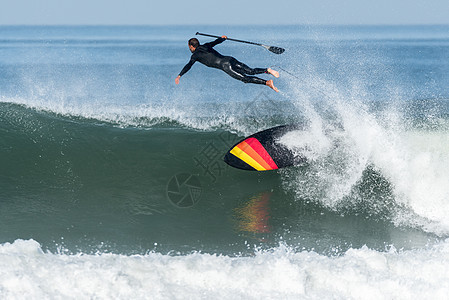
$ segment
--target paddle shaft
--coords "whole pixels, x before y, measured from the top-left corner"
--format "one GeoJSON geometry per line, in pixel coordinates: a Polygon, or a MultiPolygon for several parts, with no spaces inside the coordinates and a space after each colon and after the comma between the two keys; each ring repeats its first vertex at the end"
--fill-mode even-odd
{"type": "MultiPolygon", "coordinates": [[[[227,38],[227,40],[238,42],[249,44],[261,46],[265,46],[263,44],[247,41],[236,39],[231,38],[227,38]]],[[[201,33],[197,32],[196,35],[208,36],[209,37],[220,38],[220,36],[213,35],[201,33]]]]}

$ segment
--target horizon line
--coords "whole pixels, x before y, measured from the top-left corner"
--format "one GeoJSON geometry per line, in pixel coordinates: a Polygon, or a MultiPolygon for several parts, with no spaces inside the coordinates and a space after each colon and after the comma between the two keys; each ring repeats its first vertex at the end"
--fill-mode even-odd
{"type": "Polygon", "coordinates": [[[274,24],[205,24],[181,24],[183,23],[175,24],[129,24],[124,23],[122,24],[106,23],[96,24],[92,23],[74,24],[66,24],[62,23],[58,24],[47,24],[43,23],[29,24],[25,23],[21,24],[20,23],[14,24],[0,23],[0,26],[45,26],[49,27],[54,26],[103,26],[122,26],[126,27],[127,26],[132,27],[145,26],[164,27],[162,26],[172,27],[187,26],[191,27],[198,26],[216,26],[231,27],[252,26],[256,27],[283,26],[361,26],[359,27],[368,26],[449,26],[449,23],[369,23],[365,24],[355,23],[296,23],[274,24]]]}

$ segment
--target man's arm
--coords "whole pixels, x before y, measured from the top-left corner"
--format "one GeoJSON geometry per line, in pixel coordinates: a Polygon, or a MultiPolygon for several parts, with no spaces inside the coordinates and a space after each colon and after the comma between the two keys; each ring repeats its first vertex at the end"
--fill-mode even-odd
{"type": "Polygon", "coordinates": [[[189,62],[185,65],[177,77],[176,76],[175,83],[178,84],[179,84],[179,80],[181,77],[182,76],[190,70],[192,66],[195,62],[196,60],[192,57],[189,62]]]}
{"type": "Polygon", "coordinates": [[[206,46],[214,47],[214,46],[219,44],[226,40],[227,38],[228,37],[224,35],[220,38],[217,38],[215,41],[204,44],[206,46]]]}

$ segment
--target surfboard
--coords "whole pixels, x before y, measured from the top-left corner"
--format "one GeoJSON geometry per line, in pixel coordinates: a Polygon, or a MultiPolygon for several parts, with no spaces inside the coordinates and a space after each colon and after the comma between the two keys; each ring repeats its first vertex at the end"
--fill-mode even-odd
{"type": "Polygon", "coordinates": [[[305,158],[294,154],[290,149],[280,143],[279,144],[279,139],[288,132],[295,130],[299,130],[302,126],[298,125],[282,125],[258,132],[240,141],[232,147],[224,156],[224,161],[229,165],[235,168],[252,171],[264,171],[275,170],[307,162],[305,158]]]}

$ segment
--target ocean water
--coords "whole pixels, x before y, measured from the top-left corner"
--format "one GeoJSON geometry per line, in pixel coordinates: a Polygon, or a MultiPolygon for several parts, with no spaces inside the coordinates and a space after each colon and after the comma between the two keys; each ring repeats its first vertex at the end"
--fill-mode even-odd
{"type": "MultiPolygon", "coordinates": [[[[449,289],[449,26],[279,26],[275,27],[171,26],[73,26],[0,26],[0,298],[5,299],[25,298],[122,299],[258,299],[262,297],[289,299],[384,299],[445,298],[449,289]],[[191,55],[185,43],[198,31],[254,41],[286,48],[285,54],[275,55],[262,48],[228,41],[215,47],[220,53],[231,55],[253,67],[270,67],[280,71],[280,78],[274,80],[280,94],[264,86],[240,83],[220,71],[196,63],[177,86],[173,81],[191,55]],[[308,164],[271,172],[246,172],[228,167],[222,159],[227,150],[242,137],[270,127],[290,123],[303,123],[305,128],[286,134],[280,141],[307,158],[308,164]]],[[[202,44],[211,39],[200,37],[202,44]]]]}

